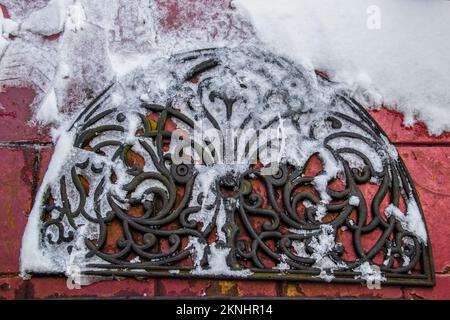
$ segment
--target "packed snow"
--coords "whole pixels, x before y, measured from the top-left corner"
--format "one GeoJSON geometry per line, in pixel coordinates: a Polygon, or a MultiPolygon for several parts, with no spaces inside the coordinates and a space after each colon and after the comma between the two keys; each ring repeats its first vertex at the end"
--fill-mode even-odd
{"type": "Polygon", "coordinates": [[[425,243],[427,242],[427,234],[423,220],[419,209],[415,200],[411,200],[407,202],[407,207],[406,214],[397,207],[391,204],[386,208],[385,213],[387,217],[394,216],[401,224],[404,229],[415,234],[419,236],[421,240],[425,243]]]}
{"type": "MultiPolygon", "coordinates": [[[[29,217],[22,241],[21,256],[21,270],[34,270],[37,272],[63,272],[67,270],[63,266],[55,266],[54,261],[40,249],[40,229],[36,227],[41,224],[41,205],[34,205],[29,217]]],[[[47,189],[59,178],[62,168],[68,161],[70,156],[73,151],[73,141],[75,136],[73,132],[67,132],[67,128],[64,127],[59,130],[54,130],[53,134],[56,144],[54,153],[48,167],[53,169],[48,170],[44,177],[40,188],[35,199],[42,199],[47,189]]],[[[23,277],[27,277],[26,273],[22,272],[23,277]]]]}
{"type": "Polygon", "coordinates": [[[386,281],[386,277],[382,274],[379,267],[377,266],[372,265],[368,262],[366,261],[356,268],[355,267],[355,271],[361,273],[356,277],[365,280],[369,288],[372,288],[371,285],[378,285],[385,281],[386,281]]]}
{"type": "Polygon", "coordinates": [[[259,38],[272,49],[312,68],[326,72],[333,81],[344,83],[362,100],[375,107],[383,105],[401,112],[405,115],[404,124],[408,126],[412,125],[418,120],[425,122],[430,133],[436,135],[450,130],[450,34],[450,2],[441,0],[410,1],[406,0],[343,0],[338,3],[333,0],[282,0],[274,2],[269,0],[236,0],[235,4],[243,13],[249,16],[259,38]]]}
{"type": "Polygon", "coordinates": [[[12,35],[17,35],[18,29],[19,24],[13,20],[11,19],[5,18],[2,11],[0,9],[0,57],[3,55],[6,49],[10,43],[9,38],[12,35]]]}
{"type": "MultiPolygon", "coordinates": [[[[218,46],[261,41],[276,52],[289,57],[309,68],[326,72],[331,79],[346,86],[369,107],[385,106],[403,112],[405,126],[413,125],[417,120],[425,122],[430,133],[436,135],[450,130],[450,71],[450,22],[448,18],[450,3],[442,0],[420,1],[396,0],[342,0],[338,6],[331,0],[281,0],[276,3],[266,0],[243,0],[210,2],[206,1],[178,2],[176,21],[160,23],[171,14],[171,4],[159,1],[138,0],[131,4],[121,0],[88,1],[84,0],[59,0],[28,2],[5,0],[3,4],[9,9],[12,19],[0,18],[3,37],[0,41],[0,51],[5,52],[4,67],[0,66],[0,79],[13,84],[27,83],[38,84],[38,95],[33,106],[41,112],[36,112],[36,122],[47,124],[40,116],[43,112],[39,105],[46,105],[45,100],[51,90],[55,90],[58,106],[70,106],[57,109],[65,114],[81,106],[88,87],[99,92],[102,83],[111,81],[115,74],[121,75],[144,63],[149,54],[169,55],[174,52],[203,47],[218,46]],[[7,67],[14,56],[26,52],[31,55],[22,68],[39,70],[44,78],[34,71],[31,78],[22,76],[12,78],[7,67]],[[64,33],[54,42],[44,42],[38,37],[56,35],[64,33]],[[56,62],[53,66],[42,63],[42,59],[56,62]],[[17,33],[18,38],[11,42],[8,37],[17,33]],[[64,72],[68,66],[70,73],[64,72]],[[11,43],[13,48],[6,50],[11,43]]],[[[44,120],[57,123],[58,115],[44,120]]]]}
{"type": "Polygon", "coordinates": [[[359,198],[355,196],[351,196],[349,200],[349,204],[356,207],[359,206],[360,202],[359,198]]]}

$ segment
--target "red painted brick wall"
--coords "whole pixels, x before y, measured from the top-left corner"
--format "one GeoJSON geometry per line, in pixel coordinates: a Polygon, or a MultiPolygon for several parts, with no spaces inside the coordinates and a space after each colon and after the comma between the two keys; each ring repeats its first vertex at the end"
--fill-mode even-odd
{"type": "MultiPolygon", "coordinates": [[[[385,110],[370,112],[397,147],[415,183],[424,211],[432,243],[437,285],[433,288],[384,287],[380,290],[370,290],[358,284],[329,284],[279,281],[236,281],[161,279],[150,279],[142,280],[128,279],[99,282],[78,290],[69,290],[66,285],[66,279],[55,277],[36,277],[26,282],[18,276],[20,244],[22,236],[39,182],[45,172],[53,150],[47,133],[43,130],[27,125],[31,117],[30,105],[35,93],[28,88],[0,88],[0,170],[0,299],[76,297],[209,296],[221,296],[318,297],[336,298],[347,297],[374,298],[439,299],[450,299],[450,209],[450,134],[445,134],[439,137],[429,137],[423,124],[418,124],[411,128],[403,128],[401,114],[385,110]]],[[[170,28],[175,28],[184,22],[177,19],[179,8],[170,1],[164,1],[168,7],[172,6],[172,13],[160,22],[170,28]]]]}

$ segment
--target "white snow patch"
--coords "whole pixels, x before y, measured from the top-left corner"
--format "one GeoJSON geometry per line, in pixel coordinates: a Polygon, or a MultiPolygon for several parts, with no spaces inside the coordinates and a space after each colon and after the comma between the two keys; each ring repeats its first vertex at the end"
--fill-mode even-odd
{"type": "Polygon", "coordinates": [[[22,24],[22,28],[31,32],[47,36],[53,35],[63,31],[66,18],[66,10],[67,0],[50,0],[48,5],[41,9],[35,11],[30,14],[28,18],[24,20],[22,24]]]}
{"type": "Polygon", "coordinates": [[[360,199],[359,198],[355,196],[351,196],[349,199],[349,203],[351,206],[355,206],[355,207],[359,206],[360,202],[360,199]]]}
{"type": "Polygon", "coordinates": [[[132,113],[131,113],[127,116],[128,122],[127,134],[125,140],[126,143],[131,145],[135,143],[136,137],[136,133],[139,123],[140,125],[141,119],[136,114],[132,113]]]}
{"type": "Polygon", "coordinates": [[[63,61],[61,61],[58,67],[58,74],[59,78],[64,79],[68,79],[71,75],[72,71],[70,65],[69,65],[63,61]]]}
{"type": "Polygon", "coordinates": [[[42,103],[37,111],[35,118],[38,122],[44,125],[51,123],[56,123],[60,120],[57,100],[56,95],[54,88],[52,88],[44,99],[42,103]]]}
{"type": "Polygon", "coordinates": [[[222,248],[217,245],[217,243],[213,243],[209,245],[210,253],[208,256],[208,261],[209,269],[203,269],[199,263],[201,259],[200,253],[203,253],[205,248],[206,248],[206,244],[200,244],[197,238],[191,238],[190,242],[192,245],[194,250],[195,264],[196,268],[190,272],[193,274],[199,274],[203,275],[207,274],[212,275],[227,275],[239,277],[246,277],[251,275],[252,273],[249,269],[237,270],[231,270],[227,264],[226,259],[231,249],[229,248],[222,248]]]}
{"type": "Polygon", "coordinates": [[[398,160],[399,156],[397,151],[395,147],[392,143],[390,143],[387,137],[383,135],[381,135],[382,138],[385,144],[384,147],[387,151],[392,160],[398,160]]]}
{"type": "Polygon", "coordinates": [[[7,18],[5,18],[2,11],[0,9],[0,32],[2,36],[6,39],[7,38],[11,35],[17,35],[19,24],[11,19],[7,18]]]}
{"type": "Polygon", "coordinates": [[[76,32],[82,29],[83,29],[83,27],[86,22],[86,17],[85,12],[82,5],[78,0],[74,4],[69,6],[67,10],[67,15],[68,15],[66,23],[66,28],[71,31],[76,32]]]}
{"type": "Polygon", "coordinates": [[[9,44],[9,36],[12,35],[17,35],[19,24],[11,19],[5,18],[3,14],[2,10],[0,10],[0,57],[2,56],[9,44]]]}
{"type": "Polygon", "coordinates": [[[234,2],[243,15],[247,14],[261,40],[274,50],[291,58],[312,69],[326,71],[332,80],[347,84],[352,92],[374,106],[386,105],[405,114],[405,125],[412,125],[417,119],[426,123],[431,134],[439,134],[450,129],[450,54],[450,18],[450,2],[439,0],[434,1],[382,0],[340,0],[338,6],[334,0],[282,0],[275,2],[268,0],[238,0],[234,2]]]}
{"type": "Polygon", "coordinates": [[[334,275],[329,273],[325,270],[321,270],[320,275],[319,273],[319,278],[320,278],[326,281],[326,282],[330,282],[335,279],[335,276],[334,275]]]}
{"type": "Polygon", "coordinates": [[[362,279],[366,281],[366,283],[371,284],[380,283],[386,281],[386,277],[382,274],[380,269],[378,266],[370,264],[370,263],[366,261],[356,268],[353,270],[362,274],[355,276],[356,279],[362,279]]]}
{"type": "Polygon", "coordinates": [[[139,256],[136,256],[136,257],[130,260],[130,263],[134,264],[142,262],[141,261],[139,256]]]}
{"type": "Polygon", "coordinates": [[[388,218],[392,215],[399,221],[404,229],[418,236],[423,242],[425,245],[427,242],[427,235],[425,225],[422,218],[421,214],[416,202],[412,196],[407,202],[407,210],[406,214],[402,212],[399,208],[392,204],[389,205],[385,210],[385,214],[388,218]]]}
{"type": "Polygon", "coordinates": [[[284,254],[281,255],[281,261],[272,269],[277,269],[283,272],[284,271],[290,270],[290,265],[285,261],[289,258],[284,254]]]}
{"type": "Polygon", "coordinates": [[[319,204],[318,206],[317,204],[316,215],[316,220],[318,221],[322,221],[323,219],[327,214],[327,210],[325,205],[321,204],[319,204]]]}
{"type": "Polygon", "coordinates": [[[327,281],[330,281],[335,278],[332,274],[333,271],[341,268],[345,268],[345,264],[342,262],[335,262],[330,256],[330,254],[337,245],[333,226],[326,224],[320,225],[320,231],[313,235],[309,244],[309,246],[313,251],[310,256],[305,250],[305,245],[301,242],[295,241],[293,244],[294,249],[299,256],[304,257],[309,257],[315,259],[313,267],[321,270],[319,277],[327,281]]]}
{"type": "Polygon", "coordinates": [[[118,53],[114,53],[110,52],[109,57],[113,69],[117,75],[119,77],[123,76],[129,73],[135,69],[139,67],[141,68],[145,68],[151,60],[148,54],[128,54],[126,55],[118,53]]]}

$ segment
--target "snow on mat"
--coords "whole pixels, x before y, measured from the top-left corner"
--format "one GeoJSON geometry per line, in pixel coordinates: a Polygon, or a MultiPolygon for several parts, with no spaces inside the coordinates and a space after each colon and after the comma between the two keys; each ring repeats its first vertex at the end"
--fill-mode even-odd
{"type": "Polygon", "coordinates": [[[53,134],[57,139],[55,152],[38,194],[23,238],[21,262],[22,275],[37,273],[64,273],[71,276],[74,269],[89,273],[106,274],[110,271],[151,275],[165,269],[171,275],[179,275],[174,271],[200,276],[256,277],[265,271],[280,275],[308,270],[324,281],[333,281],[335,271],[351,272],[355,279],[385,280],[383,273],[403,273],[413,270],[427,249],[428,241],[423,220],[409,177],[394,148],[370,117],[342,87],[316,76],[314,72],[254,45],[235,48],[204,49],[164,58],[155,58],[125,74],[77,114],[75,122],[66,122],[53,134]],[[252,150],[251,135],[261,129],[270,130],[270,146],[277,146],[276,158],[258,149],[257,163],[252,157],[236,157],[252,150]],[[361,234],[383,229],[383,234],[371,248],[363,248],[361,234]],[[218,132],[224,136],[236,129],[244,140],[228,140],[217,146],[213,133],[218,132]],[[351,243],[340,243],[341,232],[346,232],[355,240],[355,257],[344,256],[351,243]],[[369,183],[378,190],[375,199],[365,199],[361,188],[369,183]],[[322,170],[308,174],[307,165],[316,155],[320,159],[322,170]],[[193,143],[177,145],[176,137],[193,136],[193,143]],[[188,162],[177,163],[174,157],[181,149],[188,162]],[[392,202],[385,215],[381,208],[384,197],[392,202]],[[406,214],[399,209],[405,202],[408,208],[406,214]],[[379,253],[383,256],[382,262],[374,260],[379,253]],[[331,185],[339,181],[344,185],[339,188],[331,185]],[[273,163],[276,170],[265,172],[273,163]],[[198,127],[203,135],[196,136],[198,127]],[[200,152],[202,161],[195,158],[200,152]]]}

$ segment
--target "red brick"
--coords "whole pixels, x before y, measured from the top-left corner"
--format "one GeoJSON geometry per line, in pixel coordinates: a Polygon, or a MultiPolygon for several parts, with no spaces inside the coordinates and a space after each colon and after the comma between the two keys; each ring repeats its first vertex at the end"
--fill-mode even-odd
{"type": "Polygon", "coordinates": [[[179,33],[178,36],[197,30],[202,29],[204,37],[212,38],[217,40],[235,38],[244,39],[252,37],[252,31],[248,24],[238,17],[229,14],[233,6],[232,0],[189,0],[185,1],[173,0],[156,0],[156,9],[158,12],[161,33],[179,33]],[[203,26],[206,21],[209,25],[206,31],[203,26]]]}
{"type": "Polygon", "coordinates": [[[237,287],[238,295],[244,297],[273,297],[277,296],[277,292],[276,287],[277,287],[277,283],[273,281],[237,281],[237,287]]]}
{"type": "Polygon", "coordinates": [[[40,186],[43,179],[48,168],[49,163],[52,157],[54,151],[54,147],[45,147],[47,148],[42,148],[40,151],[39,169],[38,176],[38,186],[40,186]]]}
{"type": "Polygon", "coordinates": [[[24,281],[30,283],[28,290],[29,297],[34,298],[53,298],[76,297],[152,297],[155,293],[155,279],[138,280],[134,279],[112,280],[107,280],[98,282],[85,286],[83,286],[79,289],[69,289],[67,285],[67,278],[63,277],[58,278],[54,277],[50,278],[40,278],[36,277],[31,279],[30,281],[24,281]]]}
{"type": "Polygon", "coordinates": [[[14,277],[10,278],[0,278],[0,300],[5,299],[11,300],[14,299],[23,299],[27,297],[27,293],[26,286],[23,280],[19,277],[14,277]]]}
{"type": "Polygon", "coordinates": [[[32,176],[32,170],[34,158],[34,150],[27,148],[21,148],[19,149],[0,149],[0,159],[2,160],[0,164],[0,263],[0,272],[5,273],[17,272],[19,269],[19,257],[21,244],[21,240],[31,206],[32,176]]]}
{"type": "Polygon", "coordinates": [[[431,242],[435,267],[437,272],[443,272],[450,267],[450,251],[449,247],[450,239],[450,179],[450,147],[399,147],[398,150],[408,169],[416,187],[424,213],[426,222],[428,229],[431,242]]]}
{"type": "Polygon", "coordinates": [[[46,133],[47,129],[41,129],[36,126],[29,125],[32,117],[31,103],[32,103],[36,93],[30,88],[18,88],[8,87],[6,88],[0,88],[0,141],[5,142],[18,141],[49,142],[50,138],[46,133]]]}
{"type": "Polygon", "coordinates": [[[450,300],[450,275],[437,275],[436,280],[436,286],[432,288],[405,288],[405,298],[410,299],[423,299],[446,300],[450,300]]]}
{"type": "Polygon", "coordinates": [[[403,293],[401,287],[394,287],[382,286],[381,289],[368,289],[367,287],[360,284],[348,284],[326,283],[288,283],[283,286],[283,295],[290,297],[321,298],[375,298],[398,299],[403,298],[403,293]]]}
{"type": "Polygon", "coordinates": [[[48,298],[83,297],[102,297],[106,298],[111,297],[152,297],[155,293],[155,279],[137,280],[133,279],[115,280],[108,280],[97,282],[87,286],[82,286],[81,289],[74,289],[70,290],[67,286],[67,279],[63,277],[41,278],[34,278],[25,281],[18,277],[12,278],[0,278],[0,299],[16,299],[33,298],[37,299],[48,298]]]}
{"type": "Polygon", "coordinates": [[[159,288],[158,289],[159,295],[164,296],[205,296],[208,288],[211,286],[211,282],[209,280],[197,279],[160,279],[158,284],[159,288]]]}
{"type": "Polygon", "coordinates": [[[430,136],[426,127],[423,122],[417,122],[414,126],[406,128],[403,124],[403,119],[404,117],[401,113],[383,108],[379,110],[370,110],[369,112],[378,124],[383,128],[390,140],[394,143],[450,143],[450,133],[441,134],[440,136],[430,136]]]}

